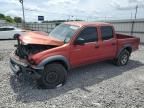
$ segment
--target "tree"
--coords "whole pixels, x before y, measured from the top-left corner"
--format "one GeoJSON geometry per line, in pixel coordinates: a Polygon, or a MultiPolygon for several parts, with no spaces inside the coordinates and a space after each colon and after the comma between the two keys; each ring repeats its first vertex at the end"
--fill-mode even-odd
{"type": "Polygon", "coordinates": [[[5,19],[5,15],[0,13],[0,19],[5,19]]]}
{"type": "Polygon", "coordinates": [[[22,23],[22,18],[20,17],[14,17],[14,21],[17,23],[22,23]]]}
{"type": "Polygon", "coordinates": [[[10,23],[14,23],[15,22],[13,18],[10,16],[5,16],[4,14],[0,13],[0,19],[4,20],[10,23]]]}
{"type": "Polygon", "coordinates": [[[14,23],[14,20],[9,16],[5,16],[5,20],[10,23],[14,23]]]}

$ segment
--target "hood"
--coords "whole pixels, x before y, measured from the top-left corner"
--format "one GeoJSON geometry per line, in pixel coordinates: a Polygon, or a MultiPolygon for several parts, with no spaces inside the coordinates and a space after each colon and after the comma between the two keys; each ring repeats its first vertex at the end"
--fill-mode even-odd
{"type": "Polygon", "coordinates": [[[19,37],[19,38],[23,43],[28,44],[36,44],[45,45],[49,45],[60,46],[64,44],[64,42],[57,39],[49,36],[45,33],[41,32],[28,32],[26,33],[19,37]]]}

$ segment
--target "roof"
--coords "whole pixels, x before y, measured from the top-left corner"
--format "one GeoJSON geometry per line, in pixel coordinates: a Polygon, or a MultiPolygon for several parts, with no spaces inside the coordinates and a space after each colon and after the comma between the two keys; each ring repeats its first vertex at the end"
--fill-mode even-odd
{"type": "Polygon", "coordinates": [[[85,21],[81,22],[75,21],[73,22],[65,22],[65,24],[75,25],[76,26],[81,26],[79,27],[84,26],[88,26],[92,25],[99,26],[111,26],[111,24],[102,22],[83,22],[85,21]]]}
{"type": "Polygon", "coordinates": [[[17,27],[11,26],[1,26],[0,28],[15,28],[17,27]]]}

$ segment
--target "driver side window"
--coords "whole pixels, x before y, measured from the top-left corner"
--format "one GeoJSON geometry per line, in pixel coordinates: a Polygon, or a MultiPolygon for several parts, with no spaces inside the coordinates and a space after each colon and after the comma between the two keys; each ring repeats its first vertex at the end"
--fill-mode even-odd
{"type": "Polygon", "coordinates": [[[86,27],[88,28],[84,28],[80,33],[81,34],[79,34],[77,39],[80,38],[84,39],[85,41],[85,43],[92,42],[94,42],[98,40],[98,36],[97,29],[96,27],[86,27]]]}

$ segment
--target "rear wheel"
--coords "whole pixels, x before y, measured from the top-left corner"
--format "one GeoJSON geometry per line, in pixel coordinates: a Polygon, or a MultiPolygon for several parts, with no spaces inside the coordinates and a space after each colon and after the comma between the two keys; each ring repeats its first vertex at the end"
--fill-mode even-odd
{"type": "Polygon", "coordinates": [[[52,89],[62,85],[64,85],[65,81],[66,81],[67,73],[67,72],[63,65],[57,63],[54,63],[46,65],[43,73],[42,77],[37,81],[39,86],[41,87],[39,88],[43,88],[52,89]]]}
{"type": "Polygon", "coordinates": [[[129,60],[130,52],[128,50],[124,49],[120,54],[117,59],[114,60],[114,63],[119,66],[123,66],[127,64],[129,60]]]}

